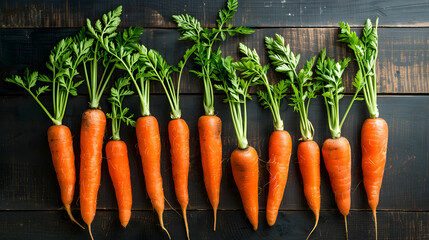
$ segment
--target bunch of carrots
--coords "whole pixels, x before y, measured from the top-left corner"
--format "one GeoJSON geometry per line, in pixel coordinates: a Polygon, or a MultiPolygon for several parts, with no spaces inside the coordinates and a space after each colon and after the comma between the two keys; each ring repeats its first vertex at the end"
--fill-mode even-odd
{"type": "Polygon", "coordinates": [[[91,225],[95,217],[101,176],[102,152],[107,118],[111,120],[111,137],[105,147],[109,171],[116,194],[121,225],[126,227],[131,218],[132,190],[127,146],[120,138],[121,123],[135,127],[147,193],[158,216],[160,226],[170,238],[163,219],[164,205],[165,200],[161,172],[161,141],[158,122],[155,116],[151,115],[149,103],[151,81],[158,82],[164,91],[171,110],[168,131],[175,193],[182,212],[187,238],[190,239],[186,210],[189,204],[188,183],[190,158],[189,153],[189,129],[180,109],[180,83],[186,64],[191,57],[200,69],[190,71],[203,80],[204,90],[203,105],[205,113],[198,121],[201,161],[208,198],[213,209],[213,230],[215,231],[221,189],[222,167],[222,121],[214,111],[214,90],[225,92],[224,102],[228,104],[237,139],[237,148],[231,153],[230,160],[234,180],[242,200],[244,211],[255,231],[258,227],[259,202],[258,197],[259,175],[259,157],[255,149],[248,144],[247,100],[252,100],[249,90],[252,86],[261,86],[257,93],[261,106],[270,110],[273,121],[274,130],[269,139],[269,158],[267,164],[269,172],[269,188],[266,206],[266,217],[269,227],[275,224],[287,183],[290,159],[292,154],[292,138],[285,128],[281,115],[280,106],[289,88],[291,93],[289,105],[299,114],[299,123],[302,142],[298,145],[297,156],[303,182],[303,190],[309,206],[315,216],[315,223],[307,238],[315,231],[320,217],[321,200],[320,185],[320,147],[313,139],[315,132],[309,117],[310,100],[315,98],[320,91],[324,101],[331,137],[324,142],[321,151],[338,208],[344,218],[347,239],[347,216],[350,210],[351,164],[351,149],[348,140],[341,135],[341,129],[355,100],[364,100],[369,111],[369,117],[363,125],[361,138],[363,181],[375,222],[375,234],[377,239],[376,208],[378,204],[387,151],[388,129],[386,121],[379,117],[377,102],[376,71],[375,67],[378,48],[377,21],[374,28],[370,20],[366,22],[361,39],[352,31],[347,23],[339,23],[341,30],[339,38],[353,50],[359,68],[352,85],[357,89],[340,121],[339,104],[344,95],[342,75],[351,60],[347,58],[338,62],[326,56],[326,50],[322,50],[318,58],[313,57],[298,71],[300,56],[293,53],[283,37],[276,33],[275,38],[265,37],[265,43],[271,64],[277,72],[284,74],[285,78],[274,85],[267,76],[271,65],[262,65],[257,52],[240,43],[239,49],[243,57],[237,62],[231,56],[223,57],[220,48],[215,49],[215,42],[227,40],[225,35],[250,34],[255,31],[246,27],[235,27],[226,24],[232,20],[238,8],[238,0],[228,0],[226,8],[220,10],[216,27],[210,29],[201,26],[198,20],[187,14],[172,16],[183,36],[179,39],[192,41],[194,45],[185,51],[182,59],[176,66],[168,64],[160,53],[139,43],[143,29],[131,27],[118,32],[122,10],[121,6],[103,16],[93,24],[88,18],[87,25],[76,36],[63,39],[52,50],[46,65],[51,74],[45,75],[26,69],[23,77],[15,75],[5,80],[23,88],[31,95],[53,123],[48,130],[48,141],[61,193],[61,200],[70,219],[84,229],[73,216],[71,211],[76,179],[75,160],[71,130],[62,124],[69,96],[76,96],[78,86],[85,82],[88,88],[89,108],[82,115],[80,139],[80,187],[79,200],[82,219],[86,224],[92,239],[91,225]],[[100,107],[100,101],[115,72],[124,72],[125,76],[117,79],[110,89],[111,112],[104,114],[100,107]],[[124,98],[137,93],[140,104],[141,116],[135,121],[128,108],[123,106],[124,98]],[[52,112],[40,100],[40,94],[52,92],[52,112]],[[38,82],[46,84],[34,90],[38,82]],[[83,76],[84,80],[76,81],[78,75],[83,76]],[[364,98],[357,97],[362,91],[364,98]],[[315,77],[312,70],[315,65],[315,77]]]}

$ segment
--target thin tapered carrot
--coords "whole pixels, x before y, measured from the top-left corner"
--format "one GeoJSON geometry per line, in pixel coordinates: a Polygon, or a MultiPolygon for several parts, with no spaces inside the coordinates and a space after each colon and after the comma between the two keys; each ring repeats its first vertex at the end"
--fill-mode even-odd
{"type": "Polygon", "coordinates": [[[309,140],[300,143],[297,150],[298,160],[299,165],[301,174],[303,179],[303,183],[304,193],[307,200],[308,205],[315,215],[316,220],[313,228],[309,234],[307,240],[316,228],[319,220],[321,201],[320,185],[321,181],[320,176],[320,150],[318,145],[314,140],[309,140]]]}
{"type": "Polygon", "coordinates": [[[257,230],[258,224],[258,184],[259,176],[258,159],[258,155],[256,151],[253,147],[248,146],[246,149],[240,149],[238,148],[233,151],[231,155],[231,164],[233,175],[235,181],[241,197],[243,204],[244,210],[255,231],[257,230]]]}
{"type": "Polygon", "coordinates": [[[221,138],[222,122],[220,118],[214,115],[206,115],[200,117],[198,121],[199,136],[201,153],[201,159],[204,176],[204,181],[209,200],[213,208],[214,216],[214,232],[216,229],[216,225],[217,211],[219,203],[220,186],[222,175],[222,143],[221,138]]]}
{"type": "Polygon", "coordinates": [[[73,150],[72,136],[70,130],[67,126],[61,125],[52,125],[48,130],[48,140],[53,162],[54,167],[60,187],[61,193],[61,198],[67,212],[71,220],[81,227],[83,228],[74,218],[72,215],[70,206],[73,200],[76,179],[75,168],[75,158],[73,150]]]}
{"type": "Polygon", "coordinates": [[[83,219],[88,226],[89,231],[92,239],[91,227],[90,226],[95,216],[97,201],[97,196],[100,184],[101,175],[102,153],[103,139],[105,131],[106,121],[105,115],[102,110],[94,109],[88,109],[83,113],[82,117],[80,141],[81,150],[80,171],[80,199],[81,215],[83,219]]]}
{"type": "Polygon", "coordinates": [[[189,232],[186,213],[186,209],[189,202],[188,189],[189,160],[189,129],[187,123],[182,119],[174,119],[169,121],[168,128],[168,132],[171,149],[170,148],[172,167],[173,177],[176,196],[179,203],[181,207],[184,219],[186,231],[189,239],[189,232]]]}
{"type": "Polygon", "coordinates": [[[107,143],[105,148],[108,165],[109,173],[113,183],[115,189],[116,195],[119,211],[119,218],[121,223],[123,227],[126,227],[131,217],[132,197],[131,187],[130,172],[128,157],[127,147],[125,143],[121,140],[112,140],[107,143]]]}
{"type": "Polygon", "coordinates": [[[160,171],[161,146],[158,122],[154,116],[146,116],[138,118],[136,125],[136,132],[139,152],[141,156],[142,166],[146,185],[146,189],[153,206],[158,215],[161,227],[167,234],[171,238],[167,230],[164,226],[163,218],[164,204],[164,195],[161,172],[160,171]]]}

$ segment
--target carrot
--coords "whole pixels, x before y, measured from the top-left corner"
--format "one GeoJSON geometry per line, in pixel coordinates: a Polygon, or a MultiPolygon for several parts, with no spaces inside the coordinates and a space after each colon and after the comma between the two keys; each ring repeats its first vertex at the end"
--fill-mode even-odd
{"type": "Polygon", "coordinates": [[[187,237],[189,240],[189,231],[186,213],[186,209],[189,201],[188,192],[189,155],[189,129],[187,124],[181,117],[181,113],[179,101],[180,82],[183,71],[187,61],[196,49],[195,45],[186,51],[183,58],[178,64],[177,68],[167,64],[162,55],[154,50],[145,51],[141,51],[141,58],[146,68],[151,80],[156,80],[162,85],[170,106],[171,111],[170,115],[171,119],[168,125],[168,132],[171,149],[170,151],[171,155],[172,171],[176,196],[182,211],[187,237]],[[177,87],[174,86],[174,82],[171,75],[174,71],[178,72],[177,87]]]}
{"type": "Polygon", "coordinates": [[[341,30],[340,36],[340,41],[348,43],[348,45],[354,52],[359,67],[358,74],[363,80],[365,84],[363,88],[364,98],[369,112],[370,118],[365,121],[362,127],[361,137],[362,159],[363,182],[368,198],[368,202],[373,214],[375,226],[375,234],[377,240],[377,225],[376,210],[379,200],[380,191],[385,167],[388,138],[388,127],[386,121],[379,117],[379,113],[377,101],[376,61],[378,53],[378,36],[377,32],[378,22],[378,17],[374,28],[370,19],[367,19],[361,39],[358,38],[355,32],[351,32],[348,23],[339,23],[341,30]]]}
{"type": "Polygon", "coordinates": [[[273,118],[274,132],[271,134],[269,142],[269,157],[268,166],[270,175],[269,186],[266,209],[266,218],[269,226],[273,226],[276,221],[280,205],[283,197],[288,175],[290,158],[292,149],[292,143],[290,135],[284,128],[283,121],[280,116],[280,101],[286,96],[287,86],[285,81],[281,81],[274,85],[270,84],[267,75],[268,65],[263,67],[260,62],[257,52],[240,43],[239,47],[241,52],[245,57],[235,64],[236,69],[242,72],[242,78],[250,78],[251,81],[264,86],[266,90],[265,92],[261,90],[257,91],[260,104],[265,108],[269,108],[273,118]]]}
{"type": "Polygon", "coordinates": [[[72,139],[69,128],[61,124],[65,114],[69,95],[77,96],[76,88],[83,82],[75,82],[74,78],[78,73],[77,69],[84,57],[89,51],[93,43],[93,39],[88,39],[76,37],[74,38],[68,37],[61,40],[51,51],[49,57],[49,61],[45,64],[52,73],[50,76],[39,74],[36,71],[31,73],[27,68],[23,77],[14,74],[11,78],[6,78],[5,81],[15,84],[25,89],[34,99],[46,114],[54,125],[48,129],[48,139],[54,166],[61,191],[61,197],[66,210],[71,220],[79,226],[83,228],[74,218],[71,213],[71,203],[73,199],[76,179],[72,139]],[[39,96],[49,91],[52,91],[52,101],[53,109],[52,114],[40,101],[39,96]],[[35,92],[33,89],[39,82],[46,82],[51,85],[40,86],[35,92]],[[58,74],[59,72],[68,74],[58,74]]]}
{"type": "Polygon", "coordinates": [[[81,150],[80,171],[80,197],[81,215],[84,221],[87,225],[92,239],[91,224],[95,216],[97,201],[97,196],[100,184],[101,175],[102,153],[103,139],[105,131],[106,119],[104,112],[97,109],[88,109],[83,113],[82,117],[80,141],[81,150]]]}
{"type": "Polygon", "coordinates": [[[226,101],[229,105],[232,119],[238,142],[238,148],[233,151],[231,155],[231,165],[233,176],[241,197],[244,210],[255,231],[258,229],[258,212],[259,208],[258,201],[258,182],[259,178],[258,159],[258,155],[255,149],[248,145],[247,134],[247,117],[246,98],[250,98],[248,91],[249,86],[256,84],[254,79],[250,80],[240,79],[236,73],[236,68],[239,63],[232,63],[233,59],[229,56],[222,59],[220,50],[216,56],[215,66],[216,72],[216,79],[223,84],[215,84],[214,87],[218,90],[224,91],[226,95],[225,103],[226,101]]]}
{"type": "Polygon", "coordinates": [[[219,11],[219,17],[217,20],[217,26],[211,29],[213,34],[205,34],[200,22],[195,18],[187,14],[177,15],[172,15],[182,35],[181,40],[192,40],[198,47],[198,51],[194,51],[195,57],[195,63],[202,68],[198,71],[191,71],[203,80],[204,88],[203,106],[204,106],[205,115],[199,118],[198,124],[200,139],[200,145],[201,159],[204,176],[204,180],[207,194],[213,209],[214,219],[213,230],[216,231],[216,226],[217,210],[219,203],[220,186],[222,175],[222,155],[221,130],[222,124],[221,119],[215,116],[213,87],[212,82],[212,71],[213,73],[212,63],[216,56],[216,50],[214,50],[214,43],[218,41],[224,41],[226,33],[231,35],[240,34],[250,34],[255,31],[246,27],[233,27],[229,24],[228,31],[225,25],[232,20],[238,8],[238,4],[236,0],[227,0],[227,6],[219,11]]]}
{"type": "Polygon", "coordinates": [[[347,222],[347,218],[350,208],[351,166],[351,152],[350,145],[347,139],[341,136],[341,128],[354,101],[358,100],[357,95],[361,90],[364,84],[360,76],[357,75],[353,84],[357,89],[341,121],[339,115],[339,100],[345,96],[342,93],[344,89],[341,77],[343,72],[348,65],[350,58],[338,62],[326,56],[326,50],[322,50],[316,65],[316,73],[320,76],[316,77],[323,86],[323,95],[328,117],[328,122],[332,138],[325,140],[322,149],[323,159],[330,178],[332,189],[334,193],[337,205],[341,213],[344,217],[345,223],[346,236],[348,240],[347,222]]]}
{"type": "Polygon", "coordinates": [[[204,115],[199,118],[198,123],[199,135],[201,154],[201,159],[204,176],[204,181],[209,200],[213,208],[214,216],[214,232],[216,229],[216,219],[219,202],[220,185],[222,176],[222,142],[221,138],[222,122],[220,118],[214,115],[204,115]]]}
{"type": "Polygon", "coordinates": [[[299,60],[290,49],[289,45],[285,46],[285,39],[276,33],[276,38],[265,37],[265,44],[268,49],[269,57],[278,72],[286,73],[287,78],[286,83],[292,87],[291,102],[289,105],[293,106],[295,111],[299,112],[300,122],[300,129],[303,141],[298,146],[298,158],[301,174],[303,178],[304,193],[306,197],[308,205],[315,215],[315,223],[307,238],[309,238],[316,228],[319,220],[320,204],[321,195],[320,194],[320,151],[317,143],[312,140],[314,135],[314,129],[312,123],[308,120],[310,100],[317,97],[315,93],[320,89],[320,84],[311,81],[313,74],[311,70],[314,64],[315,57],[307,61],[303,68],[299,72],[299,76],[297,73],[297,67],[299,60]]]}

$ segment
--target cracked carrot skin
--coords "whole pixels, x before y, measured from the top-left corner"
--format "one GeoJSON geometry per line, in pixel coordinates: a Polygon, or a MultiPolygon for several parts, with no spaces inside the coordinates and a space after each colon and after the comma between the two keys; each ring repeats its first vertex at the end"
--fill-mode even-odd
{"type": "Polygon", "coordinates": [[[102,110],[94,109],[88,109],[83,113],[82,117],[81,134],[80,139],[81,151],[80,174],[80,197],[81,215],[86,224],[90,225],[95,217],[97,201],[97,196],[100,184],[101,172],[103,139],[105,131],[106,121],[105,115],[102,110]]]}

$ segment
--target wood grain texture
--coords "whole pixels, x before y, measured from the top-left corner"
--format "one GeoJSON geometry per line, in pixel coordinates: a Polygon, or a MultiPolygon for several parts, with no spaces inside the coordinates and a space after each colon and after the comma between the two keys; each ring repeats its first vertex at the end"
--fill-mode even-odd
{"type": "MultiPolygon", "coordinates": [[[[79,0],[75,1],[43,0],[3,0],[0,5],[0,28],[30,28],[53,27],[79,27],[83,25],[86,18],[99,18],[102,14],[112,10],[122,3],[124,12],[123,22],[125,26],[134,26],[138,25],[146,27],[170,28],[175,27],[171,17],[175,14],[190,14],[202,21],[203,25],[211,25],[215,23],[219,9],[225,7],[225,0],[207,1],[190,0],[144,1],[133,0],[129,1],[112,0],[108,1],[89,1],[79,0]]],[[[384,1],[332,1],[268,0],[261,1],[257,0],[239,0],[239,9],[232,24],[256,27],[293,27],[336,26],[337,22],[346,20],[355,25],[361,26],[366,19],[380,17],[382,26],[429,26],[427,15],[429,8],[429,2],[422,0],[416,0],[402,1],[398,0],[384,1]]]]}
{"type": "MultiPolygon", "coordinates": [[[[213,232],[211,228],[212,220],[212,211],[188,211],[188,217],[191,239],[214,239],[218,240],[243,239],[255,240],[278,239],[285,239],[300,240],[305,239],[313,224],[314,219],[310,211],[280,211],[276,224],[272,227],[267,226],[263,212],[260,212],[259,217],[260,222],[258,231],[253,231],[243,212],[234,211],[219,211],[217,231],[213,232]]],[[[89,239],[87,231],[79,228],[70,222],[65,213],[58,211],[5,211],[0,214],[0,239],[8,240],[23,239],[36,240],[41,239],[45,240],[56,239],[89,239]]],[[[140,239],[169,239],[158,225],[156,213],[151,211],[134,211],[129,224],[125,230],[119,223],[117,211],[99,211],[92,225],[92,230],[95,239],[113,239],[117,240],[140,239]]],[[[379,212],[378,216],[379,224],[378,239],[399,239],[404,240],[429,239],[429,229],[427,225],[429,221],[429,212],[379,212]]],[[[322,211],[318,228],[314,232],[310,239],[345,239],[343,218],[340,214],[330,211],[322,211]]],[[[374,231],[370,226],[372,221],[370,212],[352,212],[348,218],[349,239],[374,239],[374,231]]],[[[181,223],[181,216],[171,210],[164,213],[165,225],[173,239],[187,239],[181,223]]],[[[73,212],[77,216],[79,212],[73,212]]]]}
{"type": "MultiPolygon", "coordinates": [[[[0,177],[0,210],[57,210],[61,205],[59,189],[52,163],[46,138],[46,131],[50,124],[42,111],[30,97],[0,97],[0,177]]],[[[384,96],[379,98],[380,115],[389,123],[389,140],[386,169],[378,209],[383,210],[420,211],[428,211],[429,190],[426,186],[429,173],[429,162],[428,135],[425,131],[429,117],[429,96],[384,96]]],[[[199,151],[197,121],[203,111],[201,95],[187,95],[181,97],[182,113],[190,128],[190,145],[189,210],[211,209],[204,187],[199,151]]],[[[236,145],[236,140],[227,104],[222,103],[222,95],[216,95],[215,109],[223,122],[222,138],[223,142],[223,175],[221,187],[219,210],[241,210],[242,206],[238,191],[234,182],[230,166],[229,157],[236,145]]],[[[265,164],[268,159],[268,141],[273,128],[269,111],[262,109],[256,101],[248,103],[249,144],[256,149],[260,157],[260,189],[259,200],[261,209],[265,209],[268,186],[268,172],[265,164]]],[[[363,102],[357,102],[351,110],[343,128],[343,134],[350,142],[352,150],[352,210],[369,210],[362,182],[362,172],[360,164],[360,129],[368,113],[363,102]]],[[[292,135],[293,147],[289,176],[281,209],[286,210],[308,210],[302,188],[302,183],[296,153],[299,137],[300,139],[298,117],[284,101],[280,110],[285,123],[285,128],[292,135]]],[[[173,208],[179,208],[174,192],[168,143],[167,126],[169,118],[168,103],[164,95],[151,96],[151,113],[159,119],[162,148],[162,162],[161,166],[166,198],[173,208]]],[[[136,148],[135,129],[123,126],[121,137],[128,144],[133,193],[133,210],[148,210],[152,209],[149,199],[146,194],[140,158],[136,148]]],[[[79,134],[81,113],[86,109],[88,99],[84,96],[71,98],[63,123],[70,127],[74,140],[75,155],[79,157],[79,134]]],[[[310,118],[315,128],[315,141],[321,146],[324,140],[330,136],[323,103],[318,99],[311,104],[310,118]]],[[[108,174],[106,161],[103,161],[101,184],[98,201],[98,209],[116,209],[116,202],[113,187],[108,174]]],[[[322,199],[321,210],[337,210],[326,170],[322,161],[321,170],[322,182],[321,187],[322,199]]],[[[125,105],[130,107],[132,112],[139,116],[139,105],[137,96],[126,99],[125,105]]],[[[339,107],[343,113],[351,97],[347,96],[339,107]]],[[[104,99],[101,105],[104,111],[110,111],[104,99]]],[[[78,208],[77,193],[72,208],[78,208]]],[[[48,98],[43,97],[43,102],[47,103],[48,98]]],[[[76,158],[76,169],[80,161],[76,158]]]]}
{"type": "MultiPolygon", "coordinates": [[[[379,30],[379,52],[377,66],[378,92],[384,94],[429,93],[429,31],[425,28],[384,28],[379,30]]],[[[78,29],[0,29],[0,80],[0,95],[24,95],[24,90],[9,83],[5,83],[3,79],[14,74],[21,74],[26,67],[46,73],[45,63],[48,57],[51,48],[61,39],[76,33],[78,29]]],[[[321,49],[326,48],[328,56],[337,58],[353,57],[352,51],[347,48],[345,44],[338,42],[337,35],[340,31],[336,28],[270,28],[268,29],[257,29],[253,35],[228,38],[221,46],[224,56],[230,55],[237,59],[242,54],[238,54],[238,43],[242,42],[252,48],[256,48],[264,64],[269,63],[264,44],[264,36],[274,37],[276,32],[285,37],[285,41],[290,44],[292,50],[297,54],[302,54],[299,69],[305,61],[318,54],[321,49]]],[[[190,42],[177,40],[180,35],[176,30],[162,29],[146,29],[142,36],[141,42],[149,48],[155,49],[164,55],[169,64],[176,64],[181,58],[186,48],[191,47],[190,42]]],[[[202,93],[203,89],[202,80],[185,70],[180,93],[202,93]]],[[[350,93],[354,92],[352,84],[358,65],[353,61],[346,70],[343,78],[346,92],[350,93]]],[[[285,77],[271,69],[269,73],[270,80],[274,82],[285,77]]],[[[163,91],[159,84],[155,83],[152,87],[152,92],[162,93],[163,91]]],[[[79,93],[85,94],[87,89],[84,83],[79,89],[79,93]]],[[[191,60],[187,70],[198,68],[191,60]]],[[[117,76],[124,73],[118,72],[117,76]]]]}

